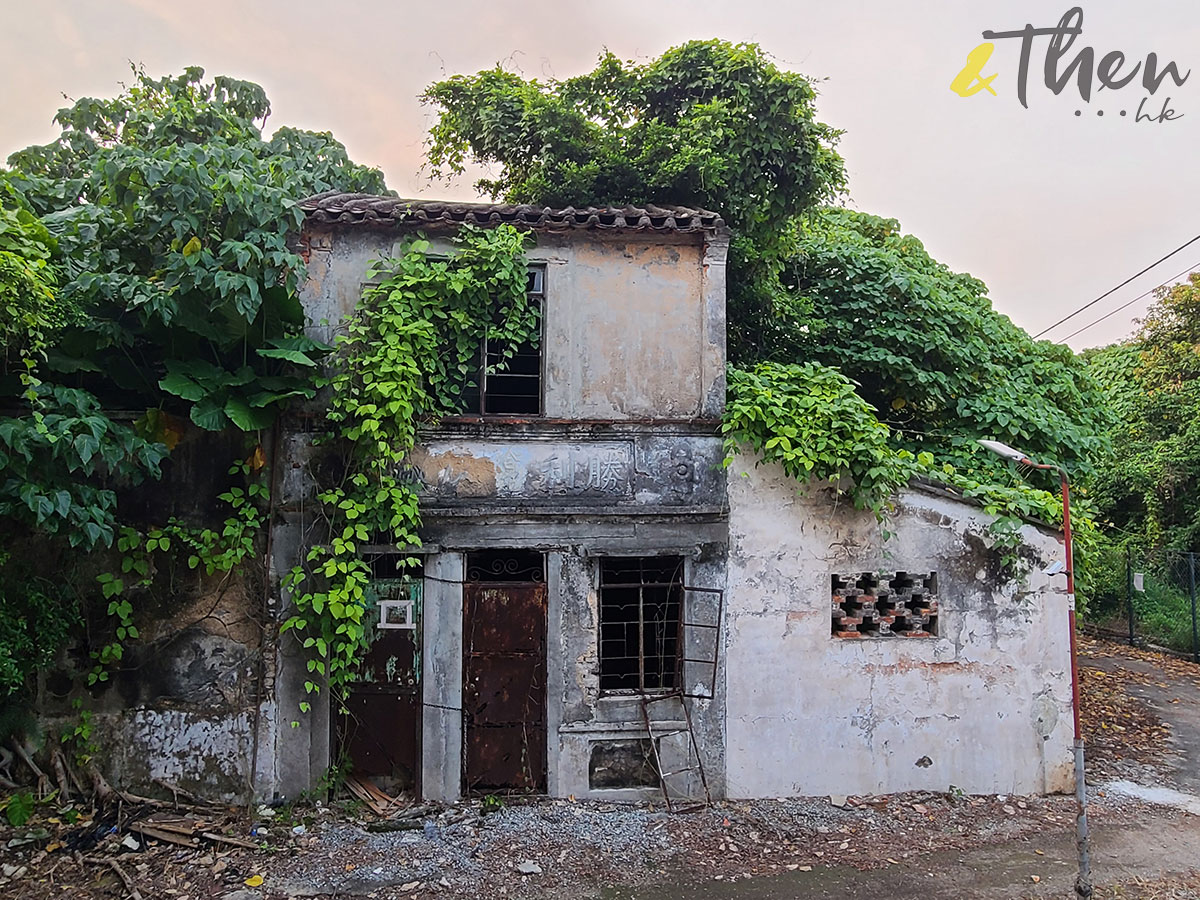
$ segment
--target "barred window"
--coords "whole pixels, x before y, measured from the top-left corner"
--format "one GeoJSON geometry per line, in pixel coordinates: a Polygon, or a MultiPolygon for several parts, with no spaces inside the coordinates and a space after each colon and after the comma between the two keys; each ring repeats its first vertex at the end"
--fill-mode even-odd
{"type": "MultiPolygon", "coordinates": [[[[464,408],[468,414],[489,415],[538,416],[542,411],[542,339],[535,339],[518,345],[510,358],[504,362],[506,348],[492,344],[485,339],[476,357],[475,385],[467,390],[464,408]]],[[[540,318],[544,312],[545,268],[539,266],[528,269],[527,293],[531,303],[537,307],[540,318]]]]}
{"type": "Polygon", "coordinates": [[[679,557],[648,557],[644,558],[609,558],[601,560],[599,597],[600,615],[600,687],[602,691],[662,692],[677,689],[679,681],[681,625],[683,593],[683,559],[679,557]]]}

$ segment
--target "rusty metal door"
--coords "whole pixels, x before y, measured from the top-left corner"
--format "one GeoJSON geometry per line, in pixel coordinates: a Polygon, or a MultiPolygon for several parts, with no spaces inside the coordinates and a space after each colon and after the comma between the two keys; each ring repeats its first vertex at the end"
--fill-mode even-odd
{"type": "MultiPolygon", "coordinates": [[[[358,679],[350,687],[342,712],[335,720],[337,748],[348,758],[354,774],[369,779],[389,794],[419,794],[420,671],[421,661],[419,622],[422,603],[421,582],[411,576],[374,578],[367,591],[377,603],[407,603],[408,627],[381,627],[371,622],[367,622],[371,645],[363,660],[358,679]]],[[[388,567],[387,575],[398,575],[387,562],[373,565],[373,569],[388,567]]]]}
{"type": "Polygon", "coordinates": [[[464,784],[466,792],[501,791],[544,793],[546,789],[546,624],[547,596],[545,583],[481,582],[464,585],[464,662],[463,666],[464,784]]]}

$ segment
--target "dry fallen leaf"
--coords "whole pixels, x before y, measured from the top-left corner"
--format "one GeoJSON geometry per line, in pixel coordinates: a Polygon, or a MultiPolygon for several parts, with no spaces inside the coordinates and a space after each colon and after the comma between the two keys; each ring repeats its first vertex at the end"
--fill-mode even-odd
{"type": "Polygon", "coordinates": [[[257,887],[262,885],[264,881],[263,876],[256,874],[245,879],[244,884],[250,887],[257,887]]]}

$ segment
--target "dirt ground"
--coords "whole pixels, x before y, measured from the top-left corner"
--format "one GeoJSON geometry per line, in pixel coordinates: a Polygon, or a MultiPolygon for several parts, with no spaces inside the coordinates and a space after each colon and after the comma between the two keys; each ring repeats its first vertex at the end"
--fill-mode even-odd
{"type": "MultiPolygon", "coordinates": [[[[511,803],[484,815],[478,802],[444,807],[412,806],[386,821],[353,803],[242,811],[193,807],[176,810],[132,806],[68,823],[54,808],[39,808],[24,828],[0,828],[0,897],[157,898],[176,900],[280,900],[299,897],[342,898],[574,897],[619,900],[764,900],[808,897],[919,898],[1038,898],[1071,896],[1075,870],[1074,805],[1072,797],[986,797],[919,793],[885,796],[720,803],[700,812],[671,816],[662,808],[563,801],[511,803]]],[[[1139,900],[1200,897],[1200,667],[1111,644],[1087,641],[1081,645],[1089,758],[1090,812],[1097,897],[1139,900]]]]}

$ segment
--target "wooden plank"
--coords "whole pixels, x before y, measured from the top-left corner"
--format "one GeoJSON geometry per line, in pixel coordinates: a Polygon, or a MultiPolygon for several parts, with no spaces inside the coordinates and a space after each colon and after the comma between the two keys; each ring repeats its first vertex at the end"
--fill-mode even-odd
{"type": "Polygon", "coordinates": [[[144,819],[144,824],[157,829],[190,836],[207,827],[207,823],[186,817],[170,817],[157,814],[144,819]]]}
{"type": "Polygon", "coordinates": [[[260,849],[260,845],[249,840],[242,839],[210,832],[203,832],[201,836],[206,839],[216,842],[248,849],[260,849]]]}
{"type": "Polygon", "coordinates": [[[352,776],[345,783],[352,793],[366,804],[373,812],[382,817],[386,817],[388,813],[387,803],[382,803],[368,787],[365,783],[356,777],[352,776]]]}
{"type": "Polygon", "coordinates": [[[176,833],[158,829],[142,823],[134,823],[129,826],[131,830],[137,831],[145,837],[194,849],[200,846],[199,840],[185,838],[176,833]]]}

